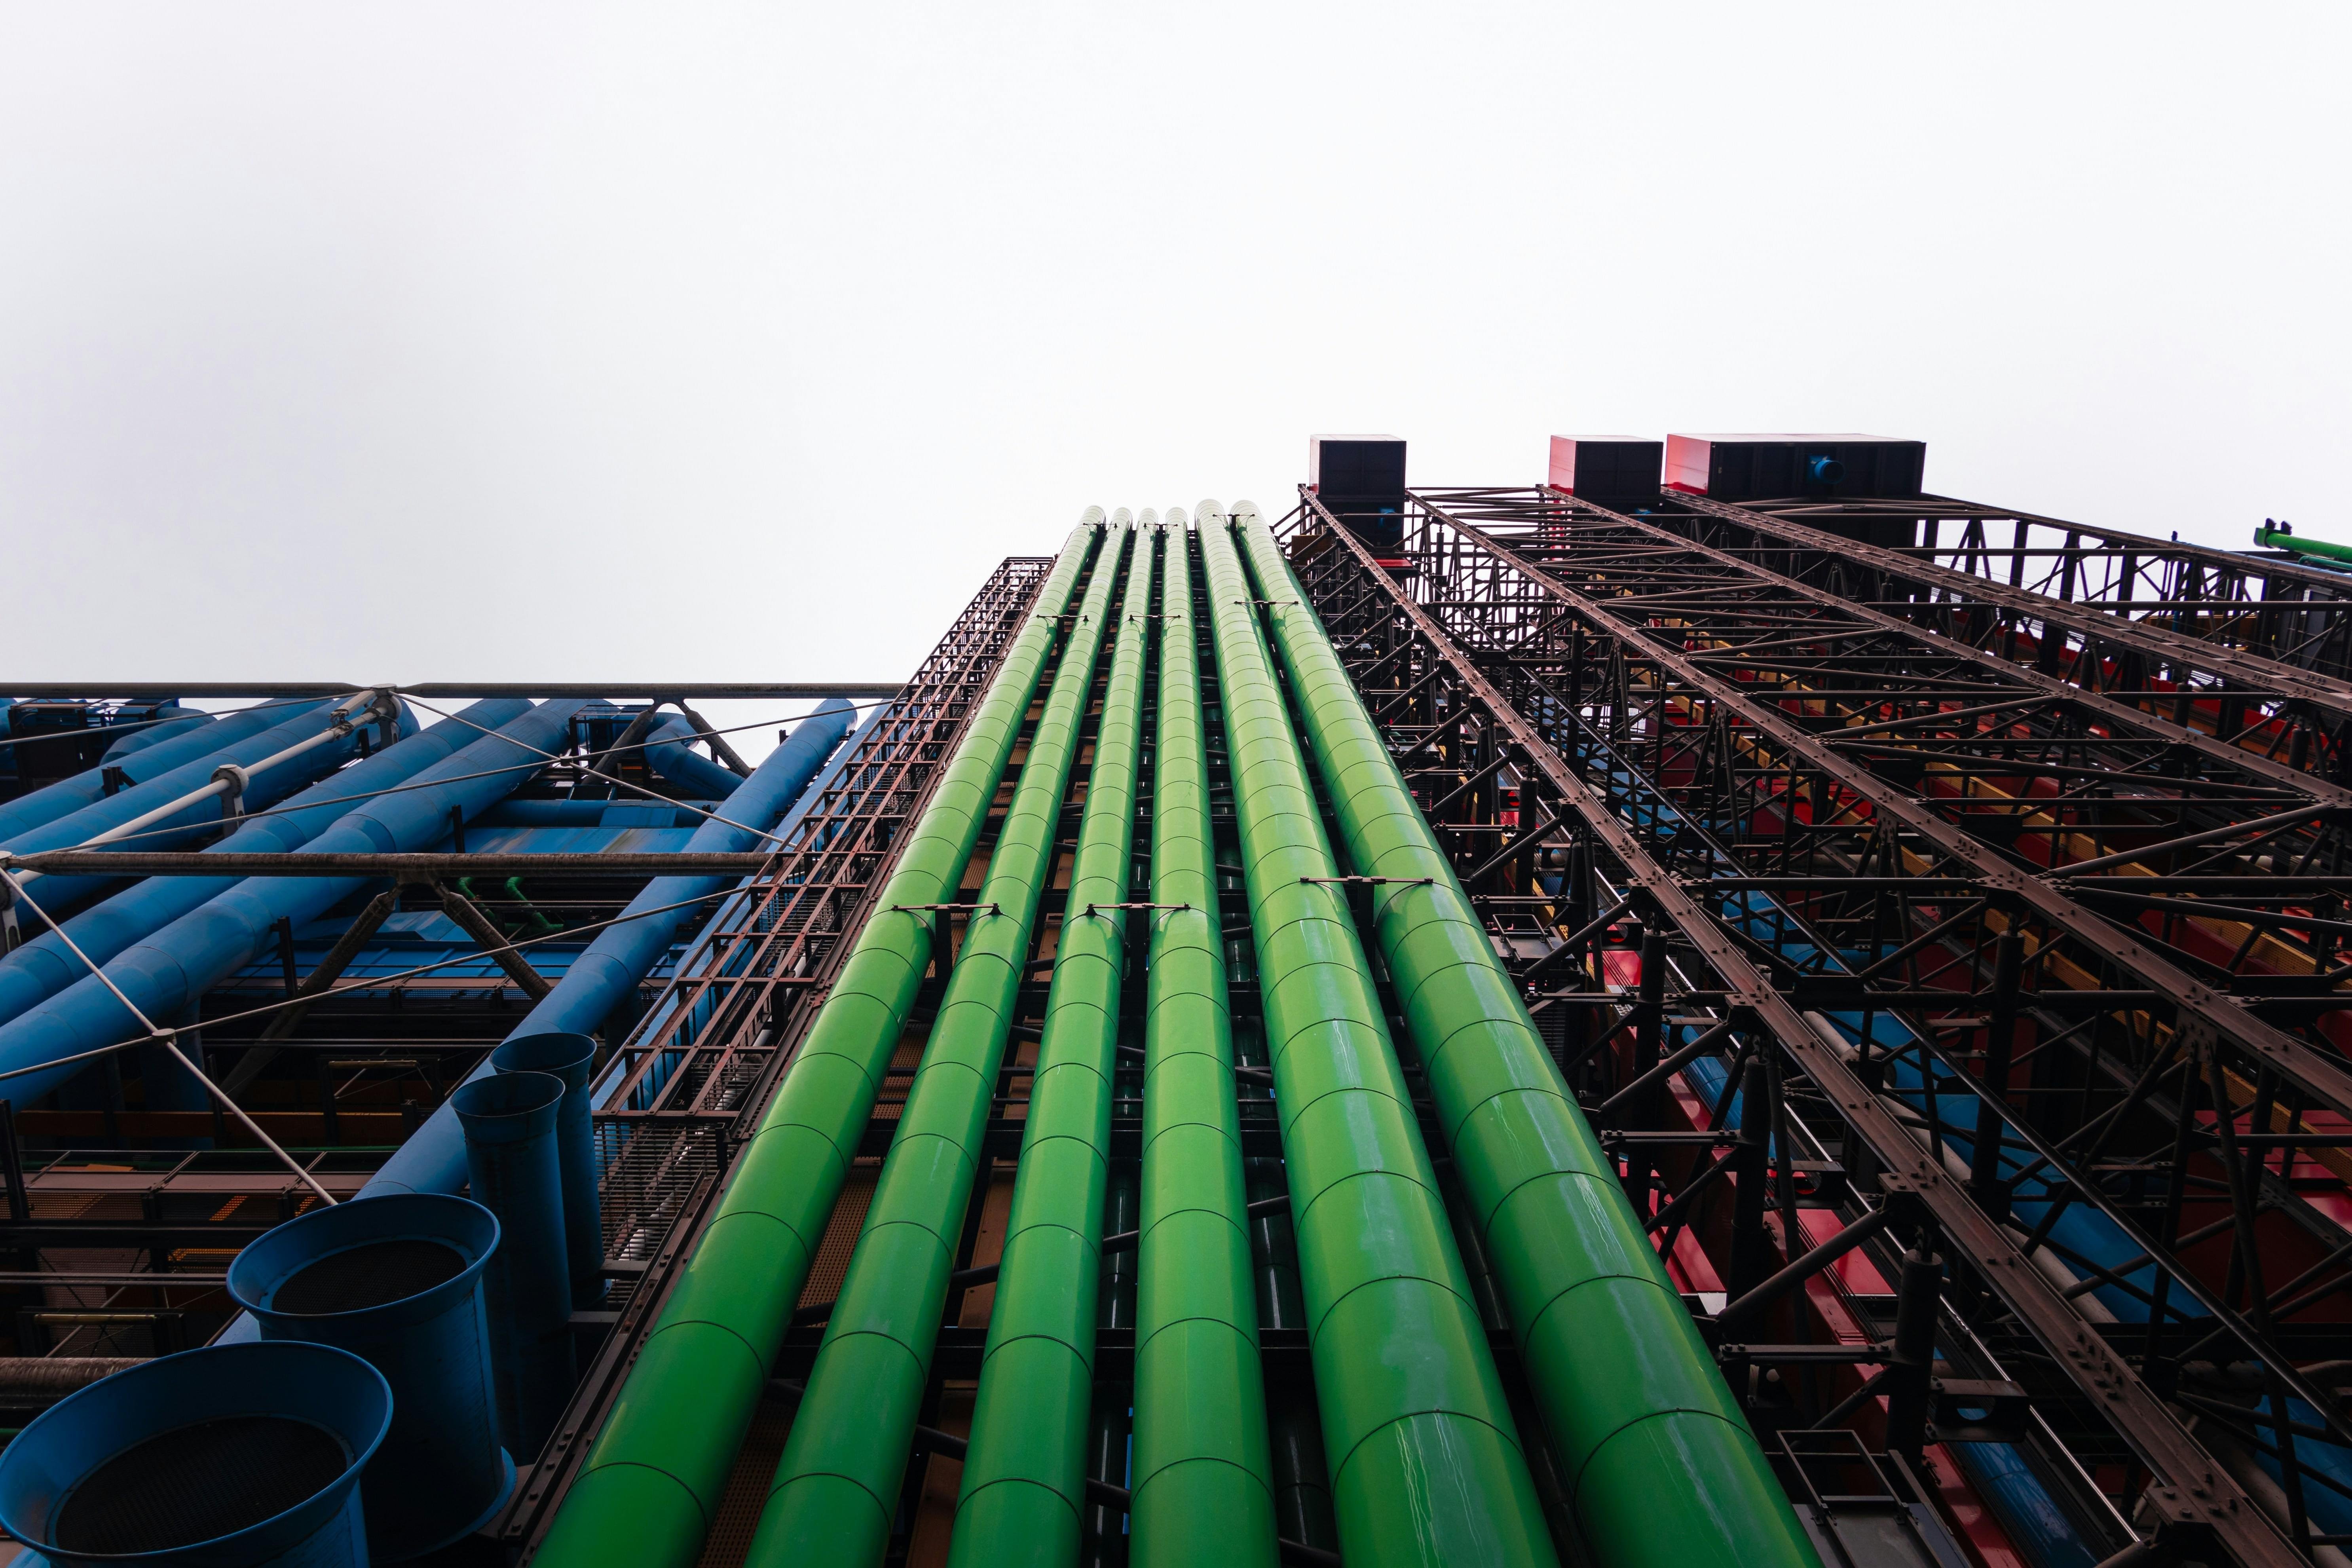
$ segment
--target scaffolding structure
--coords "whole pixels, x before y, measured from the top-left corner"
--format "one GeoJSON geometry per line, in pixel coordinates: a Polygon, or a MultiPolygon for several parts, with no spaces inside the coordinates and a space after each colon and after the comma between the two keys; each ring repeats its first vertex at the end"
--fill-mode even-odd
{"type": "Polygon", "coordinates": [[[2352,1134],[2341,1041],[2345,797],[2334,763],[2342,707],[2330,669],[2332,574],[2021,518],[2008,552],[1986,546],[1987,508],[1934,501],[1727,503],[1676,493],[1628,515],[1550,489],[1415,491],[1401,547],[1374,552],[1308,496],[1290,521],[1302,579],[1496,930],[1531,954],[1519,975],[1655,1230],[1680,1247],[1719,1198],[1725,1235],[1689,1261],[1730,1299],[1701,1315],[1760,1429],[1799,1433],[1856,1417],[1886,1394],[1887,1448],[1914,1458],[1939,1435],[1997,1426],[2038,1452],[2095,1541],[2121,1551],[2123,1520],[2177,1552],[2202,1538],[2240,1562],[2288,1562],[2340,1543],[2310,1508],[2344,1491],[2330,1449],[2352,1435],[2325,1364],[2343,1352],[2348,1239],[2335,1205],[2352,1134]],[[1809,526],[1866,513],[1963,521],[1958,542],[1888,550],[1809,526]],[[2087,1253],[2065,1222],[2087,1214],[2116,1245],[2087,1253]],[[1871,1259],[1872,1290],[1830,1285],[1855,1253],[1871,1259]],[[1706,1062],[1716,1099],[1667,1086],[1706,1062]]]}
{"type": "MultiPolygon", "coordinates": [[[[52,996],[112,984],[63,963],[40,997],[0,949],[0,1145],[14,1356],[0,1357],[0,1410],[23,1419],[100,1376],[241,1332],[226,1270],[280,1223],[390,1190],[457,1192],[452,1096],[557,1001],[597,984],[594,1134],[602,1274],[569,1323],[579,1374],[550,1435],[446,1568],[785,1568],[823,1549],[894,1568],[952,1568],[1021,1549],[1096,1565],[1486,1562],[1625,1568],[1724,1550],[1792,1568],[2335,1564],[2352,1546],[2352,579],[2299,555],[2236,553],[1937,496],[1730,500],[1675,488],[1604,504],[1552,486],[1402,489],[1402,443],[1358,437],[1287,513],[1089,514],[1057,556],[1005,559],[905,684],[387,687],[320,752],[313,793],[341,807],[472,784],[402,837],[247,848],[239,795],[130,839],[69,835],[6,855],[18,889],[73,889],[77,921],[130,889],[340,880],[332,906],[278,920],[143,1037],[123,1027],[78,1076],[17,1064],[52,996]],[[712,838],[752,771],[692,703],[750,696],[877,699],[770,816],[712,838]],[[341,797],[332,784],[441,721],[445,746],[509,750],[341,797]],[[599,982],[599,942],[650,917],[667,921],[622,982],[599,982]],[[1599,1279],[1618,1295],[1565,1331],[1554,1307],[1599,1279]],[[1630,1460],[1622,1433],[1654,1418],[1685,1423],[1630,1460]],[[1525,1121],[1472,1116],[1519,1095],[1525,1121]]],[[[0,805],[77,779],[102,806],[146,772],[121,735],[203,732],[166,687],[27,686],[24,759],[0,805]]],[[[349,688],[289,680],[227,688],[287,721],[349,688]]]]}

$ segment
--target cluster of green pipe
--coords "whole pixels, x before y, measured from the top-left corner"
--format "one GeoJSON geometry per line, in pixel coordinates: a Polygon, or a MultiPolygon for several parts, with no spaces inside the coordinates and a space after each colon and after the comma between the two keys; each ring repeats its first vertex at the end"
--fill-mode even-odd
{"type": "Polygon", "coordinates": [[[717,1212],[678,1279],[534,1561],[543,1568],[626,1563],[627,1568],[690,1568],[711,1521],[930,958],[932,918],[919,907],[951,900],[977,843],[1038,684],[1057,641],[1060,621],[1103,522],[1093,508],[1067,542],[962,737],[816,1021],[753,1138],[739,1156],[717,1212]]]}
{"type": "Polygon", "coordinates": [[[1063,805],[1074,769],[1122,552],[1132,531],[1117,519],[1108,533],[992,852],[973,916],[925,1047],[746,1561],[748,1568],[801,1568],[809,1563],[872,1563],[880,1558],[895,1516],[961,1231],[966,1218],[1040,904],[1053,874],[1063,805]]]}
{"type": "Polygon", "coordinates": [[[1344,1559],[1350,1564],[1551,1564],[1557,1560],[1530,1477],[1342,889],[1288,713],[1259,627],[1255,594],[1220,513],[1205,506],[1198,513],[1244,862],[1333,1501],[1344,1559]]]}
{"type": "MultiPolygon", "coordinates": [[[[1136,1292],[1131,1559],[1139,1568],[1267,1568],[1276,1561],[1276,1492],[1234,1084],[1190,543],[1180,513],[1163,535],[1094,511],[1072,535],[970,723],[795,1062],[738,1164],[538,1555],[547,1568],[688,1568],[709,1525],[930,960],[934,906],[956,899],[1020,733],[1049,667],[1054,678],[748,1559],[753,1568],[880,1558],[899,1495],[1060,823],[1106,644],[1108,675],[952,1537],[951,1563],[1069,1564],[1079,1555],[1129,887],[1143,767],[1151,765],[1150,945],[1146,968],[1139,1281],[1136,1292]],[[1146,713],[1154,582],[1160,631],[1156,714],[1146,713]]],[[[1200,509],[1198,534],[1333,1514],[1349,1564],[1504,1563],[1546,1568],[1557,1560],[1349,899],[1342,870],[1382,879],[1373,897],[1374,939],[1452,1158],[1465,1237],[1507,1314],[1591,1558],[1601,1568],[1684,1561],[1818,1568],[1818,1560],[1277,544],[1247,503],[1200,509]],[[1333,854],[1314,791],[1318,773],[1347,856],[1333,854]]]]}
{"type": "Polygon", "coordinates": [[[2293,533],[2291,526],[2278,525],[2266,519],[2265,523],[2253,531],[2253,542],[2257,547],[2282,549],[2307,558],[2319,558],[2334,563],[2352,563],[2352,547],[2329,541],[2297,536],[2293,533]]]}
{"type": "Polygon", "coordinates": [[[1148,958],[1130,1561],[1134,1568],[1270,1568],[1276,1561],[1275,1507],[1223,960],[1189,546],[1180,512],[1165,541],[1152,805],[1152,901],[1157,903],[1148,958]]]}
{"type": "Polygon", "coordinates": [[[951,1541],[950,1564],[961,1568],[1021,1562],[1072,1563],[1076,1558],[1084,1490],[1084,1457],[1094,1380],[1097,1276],[1126,952],[1124,941],[1144,724],[1144,696],[1154,535],[1139,531],[1113,647],[1064,917],[1061,922],[951,1541]]]}
{"type": "Polygon", "coordinates": [[[1819,1560],[1619,1184],[1616,1170],[1568,1092],[1469,902],[1264,520],[1244,505],[1234,521],[1271,611],[1272,629],[1354,870],[1390,880],[1375,886],[1376,931],[1482,1247],[1496,1276],[1536,1397],[1569,1481],[1572,1504],[1597,1563],[1606,1565],[1727,1562],[1816,1568],[1819,1560]]]}

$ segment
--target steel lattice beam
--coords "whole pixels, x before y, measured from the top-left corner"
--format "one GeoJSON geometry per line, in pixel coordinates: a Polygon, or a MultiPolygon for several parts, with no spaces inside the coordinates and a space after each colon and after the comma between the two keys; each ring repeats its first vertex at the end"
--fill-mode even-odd
{"type": "MultiPolygon", "coordinates": [[[[1401,592],[1352,537],[1333,530],[1320,553],[1301,563],[1301,573],[1336,639],[1356,649],[1360,676],[1378,673],[1367,700],[1396,706],[1389,692],[1417,692],[1397,733],[1401,752],[1460,755],[1463,773],[1483,769],[1499,752],[1522,773],[1519,819],[1538,839],[1537,824],[1568,823],[1616,866],[1617,887],[1650,904],[1709,973],[1700,1002],[1746,1031],[1760,1030],[1787,1057],[1791,1076],[1819,1090],[1854,1140],[1892,1180],[1883,1190],[1916,1193],[1959,1255],[1983,1259],[1983,1279],[2164,1482],[2156,1500],[2161,1509],[2221,1527],[2231,1552],[2242,1561],[2294,1562],[2295,1556],[2085,1318],[2032,1267],[2016,1235],[1983,1212],[1961,1181],[1941,1167],[1893,1109],[1869,1088],[1795,1002],[1706,905],[1706,885],[1664,864],[1628,820],[1641,817],[1611,782],[1588,783],[1527,716],[1528,699],[1507,697],[1433,611],[1401,592]]],[[[1494,911],[1500,928],[1515,918],[1507,903],[1494,911]]]]}

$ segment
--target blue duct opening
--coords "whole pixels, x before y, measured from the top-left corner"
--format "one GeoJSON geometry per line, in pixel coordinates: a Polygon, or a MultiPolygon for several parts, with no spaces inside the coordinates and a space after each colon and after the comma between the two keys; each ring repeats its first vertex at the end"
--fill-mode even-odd
{"type": "Polygon", "coordinates": [[[562,1080],[563,1091],[555,1117],[555,1135],[562,1189],[562,1221],[573,1301],[584,1303],[601,1300],[604,1292],[604,1254],[590,1088],[596,1043],[590,1035],[572,1033],[545,1033],[511,1038],[493,1051],[490,1063],[498,1074],[525,1073],[551,1075],[562,1080]]]}
{"type": "Polygon", "coordinates": [[[364,1568],[368,1559],[361,1480],[393,1424],[393,1391],[378,1369],[358,1356],[325,1344],[282,1342],[212,1347],[149,1362],[91,1384],[38,1415],[0,1455],[0,1526],[57,1563],[117,1567],[126,1561],[167,1568],[364,1568]]]}
{"type": "Polygon", "coordinates": [[[477,1079],[461,1086],[451,1099],[466,1137],[471,1197],[499,1217],[502,1240],[486,1273],[486,1296],[501,1425],[510,1451],[527,1458],[537,1456],[570,1396],[576,1376],[575,1349],[570,1323],[572,1303],[563,1223],[564,1202],[556,1124],[568,1089],[552,1074],[522,1071],[477,1079]]]}
{"type": "Polygon", "coordinates": [[[383,1374],[395,1400],[392,1426],[362,1485],[368,1505],[368,1553],[378,1564],[402,1561],[448,1545],[485,1523],[510,1490],[515,1468],[500,1440],[481,1275],[499,1239],[499,1224],[488,1209],[465,1199],[439,1194],[395,1194],[314,1210],[269,1231],[241,1252],[227,1271],[228,1292],[257,1322],[263,1342],[301,1341],[334,1346],[361,1356],[383,1374]]]}

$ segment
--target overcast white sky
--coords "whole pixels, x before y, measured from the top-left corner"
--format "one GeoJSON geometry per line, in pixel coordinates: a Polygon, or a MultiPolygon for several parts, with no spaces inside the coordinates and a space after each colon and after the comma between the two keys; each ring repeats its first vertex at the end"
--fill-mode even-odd
{"type": "Polygon", "coordinates": [[[2347,540],[2347,7],[2336,5],[0,5],[0,479],[9,667],[25,679],[898,679],[999,558],[1052,549],[1084,507],[1287,500],[1312,430],[1406,436],[1418,482],[1532,483],[1552,431],[1858,430],[1926,439],[1933,489],[2235,546],[2264,514],[2347,540]]]}

